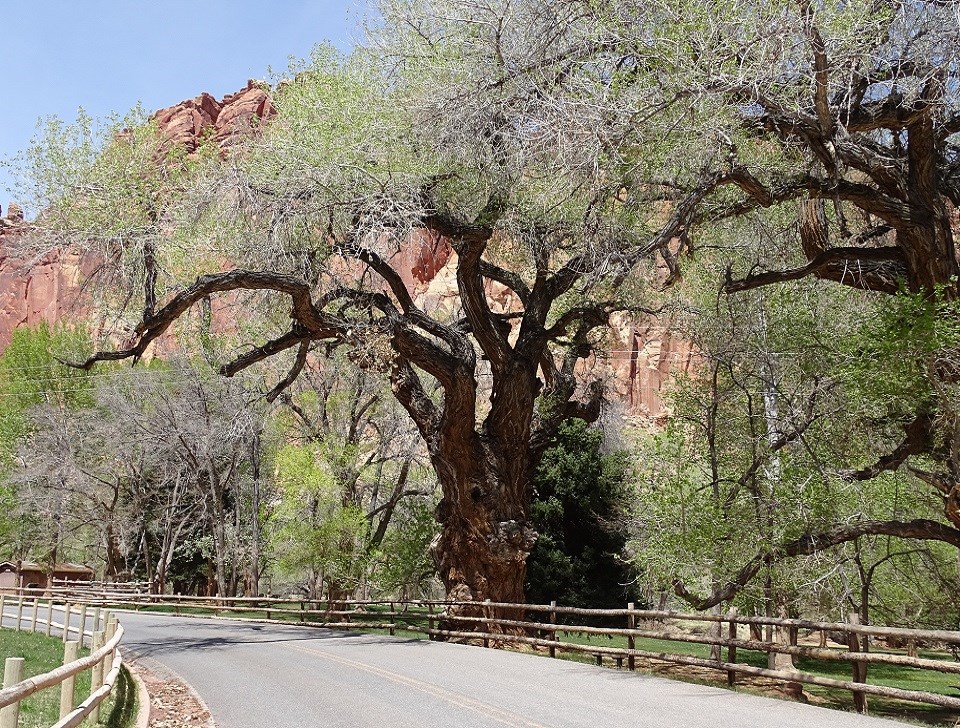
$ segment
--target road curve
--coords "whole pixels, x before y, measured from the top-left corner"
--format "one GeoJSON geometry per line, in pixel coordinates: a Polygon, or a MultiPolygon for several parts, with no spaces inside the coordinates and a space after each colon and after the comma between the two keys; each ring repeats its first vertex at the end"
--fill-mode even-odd
{"type": "Polygon", "coordinates": [[[480,728],[510,726],[529,728],[648,728],[744,728],[755,726],[786,728],[879,728],[904,724],[638,674],[499,650],[367,634],[343,633],[322,629],[195,618],[180,618],[144,613],[121,613],[127,653],[155,660],[175,672],[194,687],[207,704],[219,728],[401,728],[480,728]]]}

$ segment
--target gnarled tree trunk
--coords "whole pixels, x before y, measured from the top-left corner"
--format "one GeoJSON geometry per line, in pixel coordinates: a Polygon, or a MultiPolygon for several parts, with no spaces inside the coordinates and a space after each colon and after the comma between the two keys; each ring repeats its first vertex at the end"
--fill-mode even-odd
{"type": "Polygon", "coordinates": [[[442,530],[430,547],[439,573],[451,600],[523,603],[526,560],[535,543],[537,534],[528,521],[529,489],[527,480],[505,484],[496,457],[488,453],[484,460],[463,463],[465,470],[472,471],[472,477],[443,484],[444,496],[436,511],[442,530]]]}

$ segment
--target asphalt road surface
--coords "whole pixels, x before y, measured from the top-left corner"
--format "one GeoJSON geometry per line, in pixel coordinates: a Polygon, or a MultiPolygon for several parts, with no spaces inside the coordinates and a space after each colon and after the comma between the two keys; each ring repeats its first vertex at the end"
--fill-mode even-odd
{"type": "Polygon", "coordinates": [[[846,728],[889,725],[894,723],[782,701],[560,660],[470,646],[284,626],[123,613],[127,649],[168,666],[193,686],[206,702],[220,728],[399,727],[481,728],[500,726],[567,728],[596,726],[604,728],[778,726],[846,728]]]}
{"type": "Polygon", "coordinates": [[[480,728],[510,726],[529,728],[745,728],[756,726],[783,728],[880,728],[900,723],[622,671],[506,651],[412,639],[287,626],[133,613],[118,613],[125,630],[125,653],[161,663],[194,687],[207,704],[219,728],[480,728]]]}

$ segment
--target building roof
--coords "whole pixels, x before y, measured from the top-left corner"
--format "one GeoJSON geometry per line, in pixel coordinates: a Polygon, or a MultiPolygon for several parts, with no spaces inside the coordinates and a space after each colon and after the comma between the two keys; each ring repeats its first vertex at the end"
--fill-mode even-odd
{"type": "MultiPolygon", "coordinates": [[[[0,572],[11,571],[36,571],[45,572],[48,566],[34,562],[24,561],[17,562],[10,561],[0,562],[0,572]]],[[[55,564],[53,568],[53,574],[63,573],[74,574],[93,574],[94,570],[90,567],[79,564],[66,562],[55,564]]]]}

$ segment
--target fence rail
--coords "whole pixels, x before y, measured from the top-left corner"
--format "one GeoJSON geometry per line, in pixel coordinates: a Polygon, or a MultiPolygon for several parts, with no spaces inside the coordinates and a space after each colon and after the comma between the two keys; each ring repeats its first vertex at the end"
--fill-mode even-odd
{"type": "Polygon", "coordinates": [[[23,679],[24,658],[10,657],[5,660],[3,685],[0,691],[0,728],[18,728],[21,702],[39,691],[61,685],[59,721],[51,728],[73,728],[89,717],[95,722],[99,719],[100,705],[112,691],[122,668],[122,658],[119,648],[124,630],[110,612],[94,605],[90,631],[86,630],[89,604],[67,601],[61,602],[50,595],[43,606],[47,618],[41,617],[41,597],[10,596],[0,594],[0,628],[11,622],[14,630],[36,632],[42,624],[48,637],[58,627],[64,644],[64,665],[43,674],[23,679]],[[87,670],[92,670],[90,694],[80,703],[76,704],[76,677],[87,670]],[[90,654],[78,659],[78,651],[85,638],[89,638],[90,654]],[[53,621],[54,611],[63,611],[63,622],[53,621]],[[79,624],[75,626],[71,623],[75,613],[79,624]],[[70,640],[71,632],[77,636],[76,640],[70,640]]]}
{"type": "Polygon", "coordinates": [[[725,614],[711,614],[635,609],[632,604],[619,609],[589,609],[551,605],[433,600],[348,600],[328,602],[272,597],[207,597],[149,594],[75,587],[55,589],[59,596],[81,604],[135,608],[163,606],[179,614],[187,610],[206,610],[215,614],[266,615],[267,619],[343,629],[382,629],[394,635],[397,629],[426,634],[429,638],[475,640],[486,646],[521,644],[548,651],[552,658],[559,651],[594,655],[599,665],[606,657],[635,670],[637,658],[726,672],[728,684],[735,684],[738,675],[772,678],[792,685],[807,684],[852,691],[857,709],[866,712],[868,695],[928,704],[960,712],[960,685],[955,695],[897,688],[867,682],[867,665],[891,665],[960,675],[960,662],[916,656],[918,644],[960,645],[960,631],[914,629],[835,622],[742,615],[733,610],[725,614]],[[842,680],[797,670],[792,662],[797,657],[849,663],[852,679],[842,680]],[[714,651],[710,658],[638,648],[637,640],[650,639],[709,646],[714,651]],[[908,645],[908,655],[865,648],[862,638],[898,639],[908,645]],[[627,647],[584,645],[561,637],[578,634],[624,638],[627,647]],[[766,653],[770,659],[767,668],[737,661],[738,649],[766,653]],[[739,628],[766,628],[778,634],[767,639],[741,638],[739,628]],[[707,635],[667,628],[676,624],[702,623],[711,627],[707,635]],[[819,646],[797,644],[799,629],[822,634],[819,646]],[[839,635],[847,642],[844,649],[826,647],[825,634],[839,635]],[[560,618],[586,618],[595,624],[563,623],[560,618]],[[620,622],[623,626],[598,626],[597,621],[620,622]]]}

